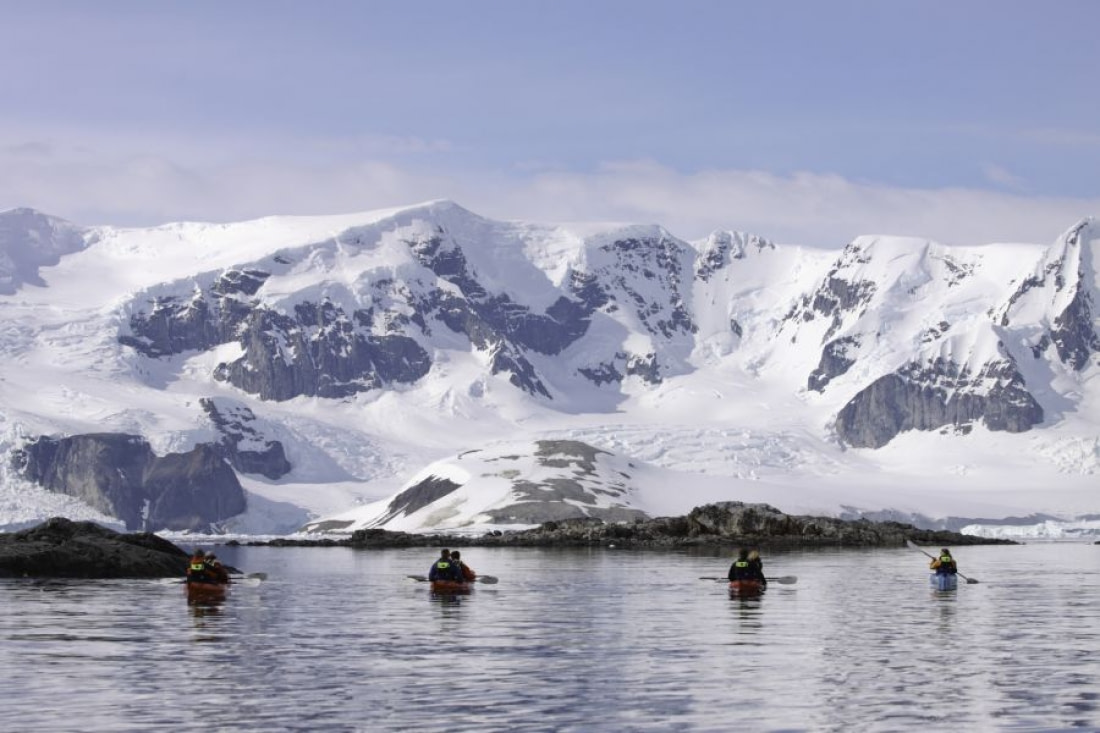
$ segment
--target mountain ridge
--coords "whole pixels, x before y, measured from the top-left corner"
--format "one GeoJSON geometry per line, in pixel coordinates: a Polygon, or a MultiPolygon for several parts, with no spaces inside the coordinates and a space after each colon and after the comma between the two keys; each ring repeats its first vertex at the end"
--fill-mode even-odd
{"type": "MultiPolygon", "coordinates": [[[[7,454],[40,435],[70,436],[109,430],[143,436],[157,453],[185,453],[203,443],[237,446],[200,406],[211,399],[247,419],[247,438],[257,449],[234,459],[251,506],[299,508],[285,513],[311,522],[400,492],[410,476],[437,459],[520,435],[535,441],[573,433],[628,460],[647,452],[599,428],[623,421],[660,443],[678,424],[701,423],[700,434],[788,435],[796,450],[761,478],[800,486],[805,504],[840,507],[812,496],[813,466],[830,465],[841,475],[868,464],[907,483],[945,480],[941,471],[926,475],[887,456],[929,442],[920,435],[1001,446],[1008,434],[1040,436],[1044,456],[1076,444],[1084,476],[1094,472],[1097,352],[1097,230],[1092,218],[1077,223],[1050,246],[1018,244],[950,247],[918,238],[862,236],[836,252],[776,244],[756,235],[721,229],[696,242],[682,241],[657,224],[572,225],[491,221],[444,199],[408,207],[332,217],[273,217],[234,224],[174,224],[146,229],[82,228],[30,211],[0,212],[0,251],[32,252],[42,285],[21,279],[0,304],[9,364],[0,369],[9,397],[0,449],[7,454]],[[251,456],[277,451],[290,467],[285,472],[251,456]]],[[[745,478],[722,444],[699,444],[696,464],[745,478]]],[[[1082,505],[1086,483],[1070,481],[1075,498],[1053,506],[1004,506],[1041,512],[1082,505]]],[[[1046,482],[1067,477],[1063,462],[1030,473],[1046,482]]],[[[265,519],[226,516],[214,524],[263,526],[265,519]]],[[[872,494],[861,499],[868,511],[897,508],[872,494]]],[[[33,492],[10,466],[4,482],[33,492]]]]}

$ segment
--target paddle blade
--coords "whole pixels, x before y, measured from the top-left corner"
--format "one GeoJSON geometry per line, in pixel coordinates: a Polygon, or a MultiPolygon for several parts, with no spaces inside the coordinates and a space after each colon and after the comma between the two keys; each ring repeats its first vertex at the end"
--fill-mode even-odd
{"type": "Polygon", "coordinates": [[[977,579],[973,578],[966,578],[966,583],[969,584],[978,584],[979,582],[977,579]]]}
{"type": "Polygon", "coordinates": [[[798,579],[797,576],[783,576],[781,577],[770,577],[766,579],[770,582],[773,582],[781,584],[796,584],[798,579]]]}
{"type": "Polygon", "coordinates": [[[264,580],[268,579],[268,574],[264,572],[254,572],[256,573],[251,573],[244,577],[251,579],[264,580]]]}
{"type": "Polygon", "coordinates": [[[918,551],[930,558],[934,558],[934,556],[927,552],[923,549],[910,540],[906,540],[906,545],[910,548],[918,551]]]}
{"type": "Polygon", "coordinates": [[[476,582],[487,584],[495,584],[499,582],[499,580],[497,577],[489,575],[477,575],[476,578],[476,582]]]}
{"type": "Polygon", "coordinates": [[[425,576],[421,575],[406,575],[407,578],[415,580],[419,582],[425,582],[429,579],[425,576]]]}

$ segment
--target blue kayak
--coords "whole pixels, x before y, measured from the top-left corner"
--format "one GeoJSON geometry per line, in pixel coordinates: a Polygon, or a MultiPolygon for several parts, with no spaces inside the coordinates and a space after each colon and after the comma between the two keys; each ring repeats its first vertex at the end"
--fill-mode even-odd
{"type": "Polygon", "coordinates": [[[957,589],[958,581],[958,576],[954,574],[942,574],[932,573],[929,577],[930,584],[934,589],[942,591],[957,589]]]}

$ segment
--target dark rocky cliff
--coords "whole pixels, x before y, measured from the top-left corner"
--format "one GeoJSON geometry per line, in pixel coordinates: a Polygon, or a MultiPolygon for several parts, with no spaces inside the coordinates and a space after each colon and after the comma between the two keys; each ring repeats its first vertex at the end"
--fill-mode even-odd
{"type": "Polygon", "coordinates": [[[1023,379],[1012,362],[990,363],[983,372],[975,375],[951,362],[937,360],[925,366],[911,364],[895,373],[880,378],[858,393],[840,412],[836,420],[836,431],[842,441],[855,447],[880,448],[902,432],[909,430],[934,430],[949,426],[964,432],[979,423],[994,431],[1022,432],[1041,422],[1044,414],[1042,408],[1026,388],[1023,379]]]}
{"type": "Polygon", "coordinates": [[[62,438],[39,437],[12,454],[13,467],[23,476],[49,490],[76,497],[103,513],[120,518],[128,529],[149,531],[168,530],[212,531],[218,522],[245,511],[244,492],[235,474],[218,449],[211,445],[199,445],[187,453],[156,456],[147,442],[139,436],[120,434],[87,434],[62,438]]]}

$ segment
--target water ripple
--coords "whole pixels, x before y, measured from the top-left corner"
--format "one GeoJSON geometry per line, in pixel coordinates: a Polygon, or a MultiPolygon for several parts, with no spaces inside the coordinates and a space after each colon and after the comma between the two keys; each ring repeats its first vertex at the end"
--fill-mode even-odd
{"type": "Polygon", "coordinates": [[[941,594],[926,587],[923,558],[909,551],[831,551],[775,553],[767,558],[769,572],[800,576],[796,585],[773,585],[759,597],[730,597],[723,584],[696,578],[723,574],[730,558],[704,552],[667,554],[617,551],[468,550],[468,561],[503,579],[464,596],[438,598],[404,575],[421,572],[430,554],[414,550],[356,551],[283,548],[225,548],[219,553],[235,566],[267,571],[272,579],[255,587],[234,587],[223,603],[189,607],[179,586],[164,583],[49,581],[0,582],[0,662],[9,673],[0,679],[0,729],[55,731],[204,730],[287,731],[860,731],[1073,730],[1100,728],[1100,668],[1094,654],[1100,634],[1097,548],[1085,545],[958,549],[960,563],[983,582],[941,594]]]}

